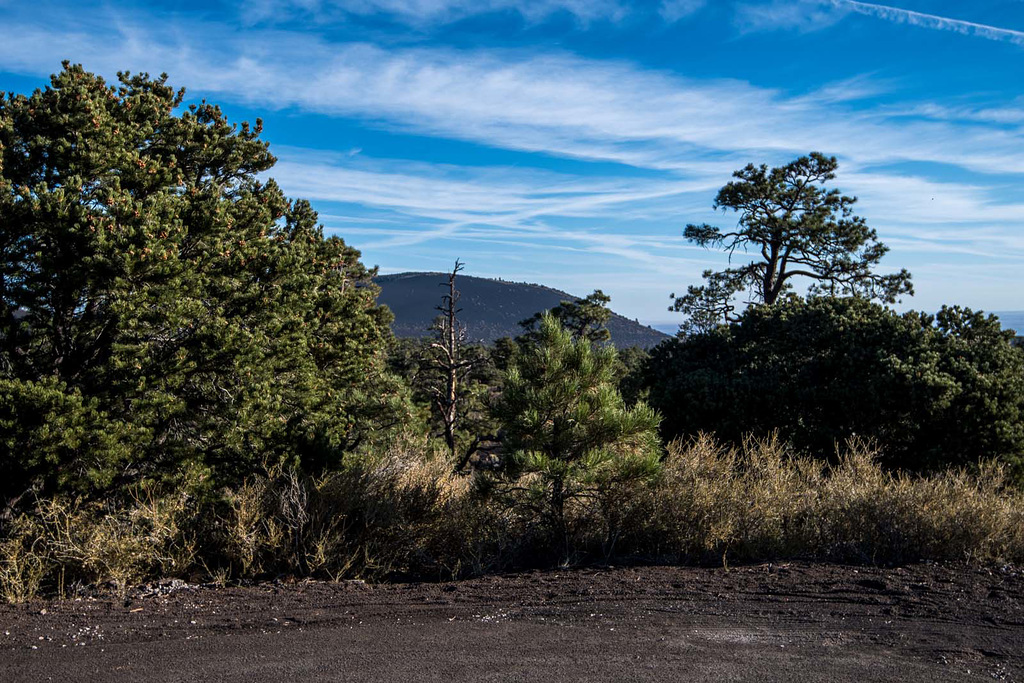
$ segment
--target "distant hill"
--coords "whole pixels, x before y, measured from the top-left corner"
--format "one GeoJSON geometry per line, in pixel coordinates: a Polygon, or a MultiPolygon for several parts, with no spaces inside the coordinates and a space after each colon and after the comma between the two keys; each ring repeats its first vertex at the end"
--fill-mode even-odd
{"type": "MultiPolygon", "coordinates": [[[[539,285],[459,275],[456,283],[461,295],[460,319],[466,327],[468,339],[475,342],[492,342],[500,337],[520,335],[522,330],[518,323],[538,312],[556,307],[561,301],[579,299],[565,292],[539,285]]],[[[379,301],[389,307],[395,315],[393,330],[397,337],[420,337],[429,335],[429,326],[438,313],[436,309],[447,282],[447,273],[412,272],[378,276],[375,280],[381,289],[379,301]]],[[[667,339],[668,335],[614,313],[608,327],[615,345],[621,348],[635,346],[650,348],[667,339]]]]}

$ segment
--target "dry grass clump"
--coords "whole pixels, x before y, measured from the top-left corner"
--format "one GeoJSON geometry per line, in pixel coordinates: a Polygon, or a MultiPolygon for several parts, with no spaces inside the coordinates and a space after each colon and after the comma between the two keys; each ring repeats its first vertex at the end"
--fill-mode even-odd
{"type": "Polygon", "coordinates": [[[779,439],[749,440],[739,448],[726,447],[703,435],[687,443],[670,443],[659,473],[653,479],[611,480],[572,500],[565,512],[570,555],[530,495],[536,488],[528,480],[508,481],[492,475],[458,476],[444,451],[432,448],[425,439],[405,439],[376,454],[360,457],[339,470],[315,478],[283,465],[268,466],[236,488],[212,496],[202,483],[189,480],[170,490],[141,486],[129,491],[120,502],[87,503],[66,498],[41,499],[0,529],[0,595],[12,603],[30,599],[41,592],[63,593],[72,584],[112,584],[122,590],[139,582],[163,577],[224,581],[285,575],[331,578],[455,577],[509,567],[623,557],[663,562],[722,563],[798,557],[883,564],[930,560],[1024,563],[1024,491],[1010,483],[1001,467],[987,464],[975,472],[958,470],[922,477],[884,471],[868,444],[853,442],[829,464],[791,453],[779,439]]]}
{"type": "Polygon", "coordinates": [[[120,590],[149,577],[180,577],[193,570],[197,560],[196,511],[189,489],[184,486],[171,494],[158,496],[151,488],[139,487],[128,491],[129,504],[122,507],[112,502],[90,503],[63,497],[38,500],[29,511],[18,516],[0,547],[0,591],[8,601],[18,602],[30,599],[46,586],[61,594],[70,583],[115,585],[120,590]]]}
{"type": "Polygon", "coordinates": [[[361,496],[355,501],[364,571],[375,575],[416,573],[423,572],[439,577],[454,577],[468,572],[477,573],[489,568],[501,551],[503,526],[501,510],[489,504],[477,489],[473,478],[455,474],[449,458],[435,454],[424,460],[417,453],[400,450],[366,464],[361,470],[361,496]]]}
{"type": "Polygon", "coordinates": [[[158,496],[155,489],[138,488],[118,502],[89,503],[62,497],[39,500],[0,533],[0,593],[9,601],[24,601],[43,591],[62,593],[69,584],[113,584],[121,590],[147,580],[169,577],[225,582],[235,579],[292,576],[389,578],[400,575],[450,577],[483,572],[499,562],[510,535],[509,513],[500,506],[488,505],[474,478],[454,474],[451,462],[422,439],[401,441],[379,454],[363,457],[339,470],[315,478],[285,465],[268,466],[236,487],[199,499],[190,492],[198,488],[189,482],[158,496]]]}
{"type": "Polygon", "coordinates": [[[379,455],[362,459],[343,469],[317,478],[304,476],[292,468],[272,467],[262,474],[249,478],[238,490],[225,493],[229,511],[224,515],[224,549],[236,576],[291,574],[340,578],[349,576],[380,577],[411,573],[426,573],[444,577],[461,575],[466,570],[480,571],[484,566],[489,536],[483,529],[497,523],[492,512],[474,490],[472,479],[454,474],[449,459],[422,444],[402,443],[379,455]]]}
{"type": "Polygon", "coordinates": [[[954,470],[926,477],[887,473],[879,468],[870,450],[856,449],[846,454],[820,483],[816,507],[820,519],[815,542],[826,556],[865,562],[898,563],[923,559],[942,560],[966,560],[1024,562],[1024,492],[1010,485],[1006,472],[1000,465],[986,464],[976,473],[954,470]]]}
{"type": "Polygon", "coordinates": [[[654,540],[653,551],[682,561],[743,560],[800,557],[887,564],[926,559],[1024,562],[1024,492],[1011,486],[1001,467],[985,464],[977,474],[958,470],[925,477],[887,472],[880,467],[876,453],[865,442],[851,442],[832,466],[807,457],[792,455],[778,439],[749,440],[740,448],[723,447],[705,435],[685,444],[671,443],[656,493],[651,527],[641,531],[654,540]]]}
{"type": "Polygon", "coordinates": [[[7,602],[16,603],[23,602],[37,596],[51,563],[40,550],[41,538],[31,518],[26,515],[21,515],[14,520],[7,530],[4,538],[0,545],[0,594],[7,602]]]}

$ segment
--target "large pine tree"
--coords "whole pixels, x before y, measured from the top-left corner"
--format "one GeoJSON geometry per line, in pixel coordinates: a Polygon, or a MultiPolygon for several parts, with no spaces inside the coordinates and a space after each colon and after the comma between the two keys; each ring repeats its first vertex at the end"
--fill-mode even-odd
{"type": "Polygon", "coordinates": [[[275,182],[261,177],[276,162],[260,136],[262,123],[234,125],[211,103],[182,106],[184,91],[174,91],[161,76],[119,74],[119,86],[67,63],[46,88],[27,96],[12,93],[0,98],[0,475],[0,494],[16,495],[27,486],[101,489],[124,481],[200,466],[228,478],[245,472],[256,459],[294,457],[319,466],[337,455],[386,417],[400,391],[381,374],[390,313],[375,303],[376,290],[358,252],[336,237],[325,238],[308,202],[288,200],[275,182]]]}

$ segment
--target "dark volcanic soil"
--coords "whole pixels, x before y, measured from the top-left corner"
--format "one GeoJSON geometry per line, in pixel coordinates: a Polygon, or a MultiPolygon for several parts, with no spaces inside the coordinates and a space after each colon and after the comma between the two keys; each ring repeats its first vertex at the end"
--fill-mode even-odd
{"type": "Polygon", "coordinates": [[[333,680],[410,681],[488,680],[501,681],[669,680],[734,681],[895,681],[1024,680],[1024,573],[1014,570],[921,565],[893,570],[795,563],[722,569],[664,568],[581,569],[489,577],[454,583],[368,586],[359,582],[268,584],[245,588],[162,588],[140,591],[128,599],[82,598],[0,608],[0,681],[220,681],[333,680]]]}

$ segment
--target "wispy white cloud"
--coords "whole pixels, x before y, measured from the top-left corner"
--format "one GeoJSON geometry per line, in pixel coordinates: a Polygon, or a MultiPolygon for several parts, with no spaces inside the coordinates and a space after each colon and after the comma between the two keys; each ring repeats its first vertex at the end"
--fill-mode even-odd
{"type": "Polygon", "coordinates": [[[828,83],[808,94],[793,99],[805,106],[826,107],[833,105],[841,105],[866,100],[890,93],[896,88],[896,84],[884,78],[880,78],[875,75],[860,75],[839,81],[828,83]]]}
{"type": "Polygon", "coordinates": [[[939,105],[926,103],[916,110],[916,120],[889,112],[847,106],[852,101],[877,94],[877,82],[865,78],[829,85],[806,95],[792,96],[733,80],[695,80],[642,69],[625,62],[589,60],[562,53],[534,54],[500,51],[460,51],[448,49],[387,49],[365,44],[334,44],[286,32],[261,32],[243,41],[225,39],[220,32],[193,26],[162,34],[129,23],[103,22],[107,29],[14,26],[0,46],[0,68],[44,74],[56,68],[48,45],[60,44],[92,68],[109,74],[124,67],[172,72],[172,80],[208,93],[265,107],[291,107],[365,119],[369,124],[483,143],[492,146],[628,164],[667,171],[712,191],[731,171],[750,160],[780,161],[818,147],[842,157],[846,171],[905,160],[945,163],[987,173],[1024,173],[1024,134],[952,119],[939,105]]]}
{"type": "Polygon", "coordinates": [[[246,4],[243,13],[250,23],[293,19],[296,12],[321,19],[342,19],[346,16],[366,16],[381,15],[412,25],[442,24],[459,20],[471,16],[504,11],[516,13],[529,22],[539,22],[561,13],[573,16],[578,20],[586,22],[602,19],[618,20],[629,11],[619,0],[259,0],[246,4]]]}
{"type": "Polygon", "coordinates": [[[927,119],[998,125],[1017,125],[1024,124],[1024,98],[1019,97],[1011,102],[998,106],[971,105],[963,104],[957,105],[933,102],[915,104],[908,106],[898,106],[891,109],[893,115],[922,117],[927,119]]]}
{"type": "MultiPolygon", "coordinates": [[[[598,223],[611,214],[624,221],[633,212],[647,220],[670,218],[676,208],[651,206],[656,200],[690,194],[706,196],[710,186],[707,180],[619,178],[582,178],[536,169],[477,167],[471,169],[401,160],[353,160],[339,155],[332,160],[321,153],[285,148],[277,151],[281,159],[272,172],[288,193],[320,201],[356,204],[413,218],[412,225],[486,229],[495,237],[529,234],[542,235],[551,231],[545,220],[555,218],[590,219],[598,223]]],[[[557,234],[564,238],[567,233],[560,230],[557,234]]]]}
{"type": "Polygon", "coordinates": [[[850,11],[886,20],[925,28],[943,30],[993,40],[1006,41],[1024,46],[1024,31],[993,26],[959,19],[924,13],[891,6],[854,0],[832,0],[832,4],[840,8],[849,9],[850,11]]]}
{"type": "MultiPolygon", "coordinates": [[[[735,217],[712,214],[709,200],[728,175],[696,180],[603,177],[583,178],[535,169],[487,167],[473,169],[398,160],[369,160],[284,148],[274,174],[289,193],[319,202],[338,202],[372,208],[367,219],[337,219],[326,213],[325,224],[341,228],[344,233],[366,235],[368,248],[421,244],[443,238],[447,243],[474,242],[510,245],[539,254],[557,248],[611,255],[663,274],[678,273],[684,263],[713,264],[714,258],[683,243],[678,234],[683,222],[706,220],[728,224],[735,217]],[[565,219],[589,228],[566,227],[565,219]]],[[[998,203],[986,187],[963,183],[939,182],[915,176],[860,172],[841,175],[842,190],[863,197],[857,209],[895,245],[921,253],[960,254],[1014,262],[1024,258],[1024,240],[1019,231],[1024,204],[998,203]]]]}
{"type": "Polygon", "coordinates": [[[162,34],[136,26],[115,31],[93,27],[59,29],[14,24],[0,47],[0,68],[45,74],[55,68],[49,45],[59,44],[93,69],[110,74],[125,67],[171,72],[175,82],[185,83],[199,91],[264,107],[291,108],[365,119],[370,125],[482,143],[492,146],[687,173],[725,172],[750,158],[777,162],[794,153],[819,148],[861,165],[909,160],[947,163],[982,172],[1024,173],[1024,137],[1016,131],[967,126],[941,119],[914,120],[847,105],[868,92],[864,83],[849,82],[797,97],[735,80],[696,80],[639,68],[627,62],[590,60],[563,53],[530,54],[496,50],[461,51],[443,48],[386,49],[368,44],[334,44],[287,32],[262,32],[237,41],[202,27],[162,34]]]}
{"type": "MultiPolygon", "coordinates": [[[[239,36],[222,25],[159,23],[109,14],[45,24],[12,18],[0,46],[0,70],[45,75],[60,67],[52,46],[108,76],[123,68],[171,73],[171,81],[220,100],[346,117],[375,127],[472,142],[490,147],[630,165],[645,170],[639,174],[602,166],[599,175],[576,176],[531,168],[460,167],[368,158],[365,153],[324,153],[275,148],[282,161],[273,171],[291,195],[307,197],[326,207],[325,224],[366,238],[356,244],[376,255],[401,244],[423,250],[467,244],[515,247],[532,262],[586,256],[591,268],[623,273],[656,293],[680,288],[716,258],[684,244],[678,231],[688,220],[731,221],[709,211],[714,192],[747,161],[782,162],[814,148],[841,156],[840,188],[861,197],[860,211],[901,254],[973,255],[1000,262],[1024,258],[1021,230],[1024,204],[996,200],[984,183],[944,182],[879,169],[906,161],[942,164],[980,174],[1024,175],[1024,135],[1017,101],[974,108],[926,101],[866,109],[864,102],[885,93],[887,84],[869,76],[825,85],[809,93],[794,94],[728,79],[695,79],[643,68],[630,62],[587,59],[561,52],[435,48],[387,48],[365,43],[334,43],[314,35],[262,28],[239,36]],[[357,219],[330,216],[331,203],[362,207],[357,219]],[[964,240],[964,225],[978,241],[964,240]]],[[[800,3],[835,13],[832,2],[800,3]]]]}
{"type": "Polygon", "coordinates": [[[767,2],[741,2],[735,7],[734,20],[738,28],[743,32],[751,32],[781,30],[795,30],[803,32],[815,31],[829,27],[840,21],[848,12],[831,0],[771,0],[767,2]]]}
{"type": "Polygon", "coordinates": [[[889,225],[911,225],[922,237],[940,239],[956,234],[960,240],[965,236],[983,235],[985,231],[976,229],[951,231],[945,235],[935,229],[940,225],[1000,226],[1015,233],[1024,220],[1024,203],[1000,201],[991,187],[963,182],[941,182],[905,173],[856,172],[842,174],[842,188],[847,192],[862,198],[859,206],[877,221],[884,221],[889,225]]]}
{"type": "Polygon", "coordinates": [[[662,0],[659,7],[659,13],[666,22],[673,23],[677,22],[696,13],[707,5],[707,0],[662,0]]]}
{"type": "Polygon", "coordinates": [[[965,35],[1024,45],[1024,31],[906,9],[895,6],[858,0],[771,0],[767,2],[740,2],[735,9],[735,22],[742,32],[781,30],[815,31],[832,26],[851,14],[860,14],[887,21],[918,27],[959,33],[965,35]]]}

